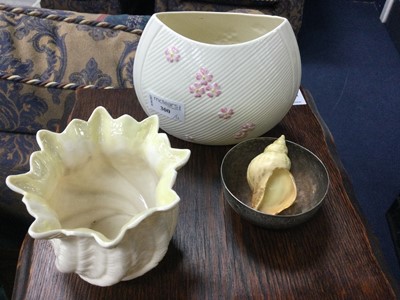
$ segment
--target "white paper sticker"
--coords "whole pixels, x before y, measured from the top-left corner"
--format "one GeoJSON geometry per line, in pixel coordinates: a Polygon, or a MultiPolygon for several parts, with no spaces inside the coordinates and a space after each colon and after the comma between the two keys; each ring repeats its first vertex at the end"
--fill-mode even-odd
{"type": "Polygon", "coordinates": [[[173,120],[175,120],[180,122],[184,122],[184,104],[176,101],[174,101],[167,99],[162,98],[151,93],[149,93],[149,104],[150,108],[158,113],[163,115],[173,120]]]}
{"type": "Polygon", "coordinates": [[[294,105],[306,105],[306,102],[304,97],[300,89],[299,89],[298,93],[293,104],[294,105]]]}

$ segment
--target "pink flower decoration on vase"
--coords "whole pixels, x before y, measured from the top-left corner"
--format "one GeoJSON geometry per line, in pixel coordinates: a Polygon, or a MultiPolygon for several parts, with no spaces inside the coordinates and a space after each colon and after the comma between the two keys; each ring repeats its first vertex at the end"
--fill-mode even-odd
{"type": "Polygon", "coordinates": [[[198,98],[202,96],[205,92],[205,88],[200,82],[196,82],[189,86],[189,90],[192,95],[193,93],[195,97],[198,98]]]}
{"type": "Polygon", "coordinates": [[[232,108],[224,107],[223,108],[222,107],[218,113],[218,117],[222,119],[225,119],[226,120],[231,118],[234,113],[234,110],[232,108]]]}
{"type": "Polygon", "coordinates": [[[206,86],[207,96],[211,98],[216,97],[217,97],[222,93],[218,84],[219,83],[213,82],[215,83],[210,83],[206,86]]]}
{"type": "Polygon", "coordinates": [[[196,80],[201,81],[199,82],[203,85],[207,85],[207,84],[212,81],[213,77],[213,75],[211,74],[209,74],[209,72],[207,68],[201,67],[199,71],[196,74],[196,80]]]}
{"type": "Polygon", "coordinates": [[[254,130],[256,126],[255,124],[251,122],[247,122],[242,125],[240,130],[234,135],[235,139],[240,139],[246,137],[248,134],[248,132],[254,130]]]}
{"type": "Polygon", "coordinates": [[[243,138],[247,136],[247,132],[240,130],[242,131],[238,131],[234,136],[235,139],[239,139],[243,138]]]}
{"type": "Polygon", "coordinates": [[[241,128],[242,128],[242,130],[247,132],[253,130],[255,128],[255,124],[251,122],[246,122],[248,123],[243,124],[241,128]]]}
{"type": "Polygon", "coordinates": [[[215,82],[212,82],[213,78],[213,75],[209,72],[207,68],[203,67],[202,66],[198,72],[196,72],[195,77],[196,81],[192,84],[189,87],[189,89],[190,93],[194,94],[194,96],[198,98],[205,94],[207,94],[208,97],[213,98],[218,96],[222,93],[219,84],[215,82]]]}
{"type": "Polygon", "coordinates": [[[164,53],[166,58],[168,62],[172,63],[175,62],[179,62],[181,58],[181,55],[179,53],[179,49],[178,49],[174,46],[167,48],[164,53]]]}

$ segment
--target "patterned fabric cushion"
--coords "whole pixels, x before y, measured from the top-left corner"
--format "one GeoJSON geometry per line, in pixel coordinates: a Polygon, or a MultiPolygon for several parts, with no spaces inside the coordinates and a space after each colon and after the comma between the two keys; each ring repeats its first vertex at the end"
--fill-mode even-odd
{"type": "Polygon", "coordinates": [[[246,8],[249,9],[255,9],[260,11],[265,14],[281,16],[287,18],[291,24],[295,33],[299,32],[301,25],[303,12],[304,0],[280,0],[276,1],[272,0],[273,2],[267,0],[263,1],[251,0],[199,0],[195,1],[179,0],[155,0],[155,9],[157,12],[168,11],[228,11],[246,8]]]}
{"type": "Polygon", "coordinates": [[[0,210],[12,211],[15,215],[24,214],[26,210],[21,202],[21,196],[10,191],[5,184],[6,175],[24,172],[29,169],[29,158],[32,151],[38,150],[34,135],[40,129],[58,130],[62,119],[71,112],[75,99],[75,89],[80,88],[105,88],[109,87],[124,88],[133,88],[133,65],[135,53],[141,32],[148,20],[149,16],[118,15],[120,16],[81,14],[75,12],[28,8],[14,8],[0,4],[0,210]]]}
{"type": "Polygon", "coordinates": [[[64,112],[70,92],[62,91],[75,89],[81,86],[93,86],[99,88],[103,88],[111,86],[120,88],[133,87],[132,71],[135,51],[140,36],[140,32],[149,18],[142,17],[122,16],[118,17],[98,15],[96,21],[64,11],[55,17],[55,11],[37,10],[11,10],[4,6],[0,7],[0,92],[2,96],[0,100],[0,130],[7,131],[33,133],[42,128],[55,130],[60,119],[64,112]],[[126,23],[121,27],[111,25],[122,21],[126,23]],[[111,28],[105,28],[104,20],[111,28]],[[46,87],[56,87],[51,89],[46,87]]]}

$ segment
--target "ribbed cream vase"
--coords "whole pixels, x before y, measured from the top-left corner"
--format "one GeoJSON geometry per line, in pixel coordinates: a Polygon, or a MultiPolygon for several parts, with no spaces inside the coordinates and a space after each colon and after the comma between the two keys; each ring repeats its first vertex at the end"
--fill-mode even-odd
{"type": "Polygon", "coordinates": [[[168,12],[154,14],[149,21],[143,33],[138,46],[134,66],[134,86],[141,105],[148,115],[158,114],[160,119],[160,127],[173,136],[196,143],[212,145],[222,145],[233,144],[262,135],[281,121],[293,103],[300,85],[301,73],[301,65],[299,51],[295,35],[288,20],[280,17],[254,14],[203,12],[168,12]]]}

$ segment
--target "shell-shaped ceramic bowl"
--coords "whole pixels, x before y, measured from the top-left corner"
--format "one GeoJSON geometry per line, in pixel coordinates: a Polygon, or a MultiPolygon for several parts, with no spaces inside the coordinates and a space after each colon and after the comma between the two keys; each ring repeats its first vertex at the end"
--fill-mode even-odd
{"type": "Polygon", "coordinates": [[[8,176],[6,182],[11,189],[23,195],[23,199],[28,211],[35,219],[29,229],[29,234],[35,239],[49,239],[52,243],[56,256],[56,266],[62,272],[74,272],[89,283],[101,286],[106,286],[137,277],[155,267],[165,254],[177,224],[179,197],[172,188],[175,182],[178,169],[189,160],[190,150],[171,148],[168,138],[165,133],[158,133],[158,116],[152,116],[140,122],[127,115],[113,119],[103,107],[97,107],[87,122],[74,119],[61,134],[44,130],[38,131],[37,140],[41,150],[33,153],[30,159],[30,171],[24,174],[8,176]]]}
{"type": "Polygon", "coordinates": [[[222,145],[233,144],[262,135],[280,122],[293,104],[300,85],[301,73],[300,56],[296,38],[288,20],[282,17],[256,14],[204,12],[184,12],[165,12],[153,14],[143,32],[136,52],[134,68],[134,83],[137,96],[141,105],[148,115],[157,114],[160,118],[160,127],[168,133],[182,139],[196,143],[214,145],[222,145]]]}

